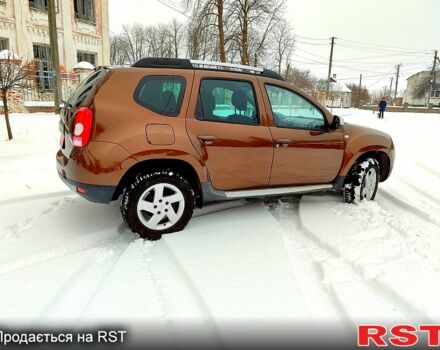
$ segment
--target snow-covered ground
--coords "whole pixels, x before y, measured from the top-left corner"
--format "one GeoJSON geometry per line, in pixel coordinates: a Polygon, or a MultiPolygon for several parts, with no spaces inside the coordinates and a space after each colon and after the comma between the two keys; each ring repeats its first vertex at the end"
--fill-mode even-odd
{"type": "Polygon", "coordinates": [[[387,113],[384,120],[378,120],[371,111],[333,110],[350,122],[371,126],[388,132],[394,137],[397,157],[392,177],[380,186],[376,201],[355,206],[344,204],[338,195],[311,195],[266,201],[238,202],[217,205],[198,212],[183,232],[166,236],[158,242],[144,242],[131,233],[120,218],[118,203],[99,205],[90,203],[71,192],[61,183],[56,172],[54,156],[58,146],[58,117],[49,114],[11,115],[15,141],[4,141],[4,120],[0,118],[0,308],[0,324],[11,326],[77,326],[115,324],[132,329],[131,339],[141,338],[149,331],[164,335],[172,345],[196,333],[205,341],[231,342],[245,330],[260,329],[251,335],[262,342],[289,328],[292,337],[306,325],[318,328],[324,321],[328,328],[343,334],[353,325],[361,321],[440,321],[440,167],[440,149],[438,138],[440,115],[387,113]]]}

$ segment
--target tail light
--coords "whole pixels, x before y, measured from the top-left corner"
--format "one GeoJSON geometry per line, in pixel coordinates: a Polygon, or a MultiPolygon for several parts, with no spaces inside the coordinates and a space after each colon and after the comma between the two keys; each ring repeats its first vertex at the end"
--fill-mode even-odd
{"type": "Polygon", "coordinates": [[[86,107],[81,107],[76,114],[74,121],[73,128],[73,142],[74,146],[79,147],[85,147],[88,143],[91,135],[91,131],[93,122],[93,112],[90,108],[86,107]]]}

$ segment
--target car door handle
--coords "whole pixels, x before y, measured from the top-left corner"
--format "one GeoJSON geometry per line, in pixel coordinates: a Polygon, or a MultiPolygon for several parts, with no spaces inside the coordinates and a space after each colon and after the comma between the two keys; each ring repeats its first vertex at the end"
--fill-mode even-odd
{"type": "Polygon", "coordinates": [[[282,147],[284,148],[289,146],[293,141],[292,139],[277,139],[275,142],[275,147],[279,148],[282,147]]]}
{"type": "Polygon", "coordinates": [[[206,145],[212,144],[217,138],[218,137],[212,136],[207,136],[201,135],[199,136],[198,137],[199,141],[206,145]]]}

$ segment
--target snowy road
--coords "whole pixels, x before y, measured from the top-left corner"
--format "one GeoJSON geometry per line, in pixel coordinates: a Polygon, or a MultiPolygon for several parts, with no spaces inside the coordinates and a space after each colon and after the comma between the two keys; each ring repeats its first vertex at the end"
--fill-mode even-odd
{"type": "MultiPolygon", "coordinates": [[[[403,115],[387,113],[385,120],[377,120],[369,111],[337,110],[348,121],[379,128],[391,134],[396,144],[397,158],[394,172],[390,180],[380,186],[376,202],[356,206],[343,204],[339,196],[326,194],[276,200],[221,204],[198,212],[184,232],[166,236],[159,242],[145,242],[136,238],[121,221],[117,202],[109,206],[89,203],[66,189],[57,177],[53,159],[57,144],[57,118],[49,115],[13,116],[12,122],[18,138],[12,142],[0,141],[0,324],[28,326],[119,324],[131,326],[147,323],[173,343],[196,332],[207,341],[231,341],[240,335],[235,325],[261,328],[257,336],[263,341],[276,329],[295,328],[299,324],[309,324],[313,327],[325,322],[334,330],[343,334],[359,321],[440,321],[440,305],[437,301],[440,290],[440,150],[435,133],[440,128],[440,115],[403,115]],[[283,327],[261,327],[269,324],[283,327]]],[[[134,337],[142,337],[142,329],[133,331],[134,337]]]]}

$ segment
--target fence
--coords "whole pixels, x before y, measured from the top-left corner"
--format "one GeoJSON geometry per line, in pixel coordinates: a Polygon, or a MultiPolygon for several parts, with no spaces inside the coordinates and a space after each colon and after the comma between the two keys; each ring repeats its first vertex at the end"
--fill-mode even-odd
{"type": "MultiPolygon", "coordinates": [[[[28,78],[27,88],[23,92],[23,99],[25,104],[29,105],[34,102],[38,103],[47,102],[47,104],[52,103],[52,106],[54,101],[53,78],[51,72],[43,72],[45,73],[35,75],[28,78]]],[[[63,100],[67,100],[79,84],[80,82],[80,78],[79,74],[73,73],[63,73],[61,76],[61,95],[63,100]]]]}

